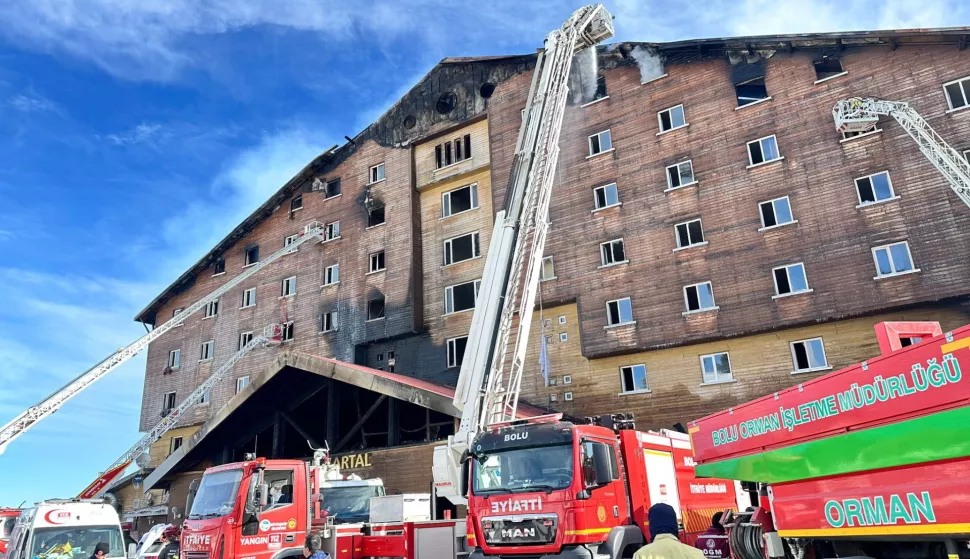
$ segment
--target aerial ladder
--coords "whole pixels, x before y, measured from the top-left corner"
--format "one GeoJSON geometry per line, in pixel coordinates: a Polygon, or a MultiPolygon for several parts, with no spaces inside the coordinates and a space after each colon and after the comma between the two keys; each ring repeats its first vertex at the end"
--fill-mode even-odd
{"type": "Polygon", "coordinates": [[[947,180],[951,188],[966,205],[970,207],[970,163],[956,150],[949,145],[908,103],[867,98],[849,98],[838,102],[833,109],[833,115],[838,132],[868,132],[874,128],[881,114],[893,117],[916,142],[920,150],[943,175],[947,180]]]}
{"type": "Polygon", "coordinates": [[[203,396],[216,386],[236,364],[252,350],[260,347],[277,346],[282,342],[283,324],[273,323],[264,328],[263,336],[254,337],[234,354],[177,406],[168,413],[136,443],[109,466],[103,474],[77,496],[78,499],[89,499],[99,497],[114,480],[124,472],[131,463],[144,453],[167,432],[176,426],[185,413],[202,400],[203,396]]]}
{"type": "MultiPolygon", "coordinates": [[[[434,486],[436,493],[456,504],[464,504],[460,483],[461,460],[476,434],[493,424],[509,421],[515,418],[548,226],[548,211],[559,152],[559,140],[568,93],[568,84],[573,57],[585,49],[594,49],[596,44],[613,36],[612,17],[602,4],[580,7],[561,27],[547,35],[543,49],[538,55],[524,115],[519,133],[504,206],[496,215],[480,288],[453,403],[462,412],[458,431],[433,453],[434,486]],[[517,332],[510,352],[509,348],[516,312],[518,316],[517,332]]],[[[587,59],[595,65],[595,49],[587,59]]]]}
{"type": "Polygon", "coordinates": [[[220,287],[186,308],[161,325],[154,328],[145,335],[129,345],[121,349],[68,383],[37,404],[29,408],[10,421],[0,429],[0,455],[4,452],[8,444],[23,434],[35,424],[58,410],[68,401],[135,355],[154,341],[172,329],[182,324],[184,320],[238,286],[257,273],[281,257],[297,251],[301,245],[316,240],[323,240],[325,232],[323,225],[318,222],[311,222],[305,226],[304,230],[293,242],[252,266],[220,287]]]}

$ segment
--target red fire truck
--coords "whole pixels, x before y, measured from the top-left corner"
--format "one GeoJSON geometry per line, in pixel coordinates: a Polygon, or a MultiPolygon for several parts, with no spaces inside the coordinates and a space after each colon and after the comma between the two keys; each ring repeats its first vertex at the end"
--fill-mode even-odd
{"type": "Polygon", "coordinates": [[[471,558],[531,556],[566,558],[608,557],[615,559],[629,557],[648,540],[647,512],[652,503],[670,503],[684,524],[683,539],[692,542],[698,532],[709,527],[712,513],[735,508],[736,492],[733,480],[696,480],[688,437],[680,433],[635,431],[631,416],[620,414],[589,419],[589,425],[566,422],[558,415],[493,425],[491,430],[478,435],[472,443],[464,474],[468,479],[468,529],[471,558]]]}
{"type": "Polygon", "coordinates": [[[21,509],[4,508],[0,508],[0,556],[5,555],[7,545],[17,519],[21,512],[21,509]]]}
{"type": "Polygon", "coordinates": [[[970,325],[943,334],[937,323],[881,323],[875,326],[883,355],[696,421],[689,426],[699,474],[756,482],[760,489],[760,507],[734,521],[730,535],[734,555],[742,559],[791,556],[809,558],[858,556],[951,559],[969,558],[970,514],[970,383],[963,373],[970,370],[970,325]]]}

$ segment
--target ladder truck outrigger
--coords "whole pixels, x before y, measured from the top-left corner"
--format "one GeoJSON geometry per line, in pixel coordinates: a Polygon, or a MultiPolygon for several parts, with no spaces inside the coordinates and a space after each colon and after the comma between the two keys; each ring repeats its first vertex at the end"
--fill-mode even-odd
{"type": "Polygon", "coordinates": [[[622,413],[588,419],[582,424],[563,420],[561,413],[517,421],[516,414],[542,260],[571,65],[575,55],[589,48],[586,59],[594,64],[596,43],[613,36],[612,17],[601,4],[582,8],[546,39],[545,48],[539,53],[519,135],[503,209],[497,213],[454,401],[461,414],[459,431],[434,451],[434,492],[468,508],[467,539],[471,559],[533,557],[548,559],[629,559],[647,539],[647,511],[653,503],[665,502],[674,507],[687,532],[699,532],[709,527],[712,512],[733,508],[737,500],[733,482],[718,480],[704,484],[694,483],[693,464],[687,434],[667,431],[655,432],[636,431],[632,415],[622,413]]]}
{"type": "MultiPolygon", "coordinates": [[[[29,408],[10,421],[0,429],[0,455],[4,452],[8,445],[40,421],[58,410],[71,399],[147,347],[154,341],[172,329],[182,324],[184,320],[238,286],[249,278],[281,257],[296,251],[306,242],[324,239],[324,227],[318,222],[311,222],[305,226],[304,231],[290,244],[257,263],[215,290],[186,308],[161,325],[154,328],[148,333],[129,345],[120,349],[94,367],[86,371],[35,405],[29,408]]],[[[118,475],[125,469],[115,470],[113,474],[118,475]]],[[[102,485],[110,483],[111,479],[103,480],[102,485]]]]}

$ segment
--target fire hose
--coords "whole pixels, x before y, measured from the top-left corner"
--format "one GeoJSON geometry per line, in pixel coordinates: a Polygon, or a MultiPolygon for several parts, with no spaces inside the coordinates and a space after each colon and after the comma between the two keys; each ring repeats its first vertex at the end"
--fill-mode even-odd
{"type": "Polygon", "coordinates": [[[761,525],[748,522],[744,522],[739,519],[729,534],[729,542],[734,556],[738,559],[766,559],[763,550],[762,542],[763,531],[761,525]]]}

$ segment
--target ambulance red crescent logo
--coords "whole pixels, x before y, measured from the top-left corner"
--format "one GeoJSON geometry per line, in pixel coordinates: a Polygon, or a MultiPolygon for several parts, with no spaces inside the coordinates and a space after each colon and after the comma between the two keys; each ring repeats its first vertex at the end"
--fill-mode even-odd
{"type": "Polygon", "coordinates": [[[54,509],[45,513],[45,521],[52,524],[63,524],[65,520],[70,519],[70,512],[56,509],[54,509]]]}

